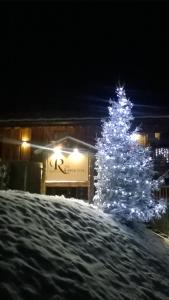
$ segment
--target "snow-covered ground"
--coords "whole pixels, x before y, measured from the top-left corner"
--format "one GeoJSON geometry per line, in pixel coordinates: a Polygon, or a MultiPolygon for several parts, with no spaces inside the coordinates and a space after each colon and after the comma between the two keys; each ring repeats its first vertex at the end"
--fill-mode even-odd
{"type": "Polygon", "coordinates": [[[169,300],[169,247],[167,243],[142,225],[125,226],[118,223],[108,216],[81,201],[62,197],[46,196],[14,191],[0,191],[0,300],[27,300],[31,299],[60,300],[138,300],[158,299],[169,300]]]}

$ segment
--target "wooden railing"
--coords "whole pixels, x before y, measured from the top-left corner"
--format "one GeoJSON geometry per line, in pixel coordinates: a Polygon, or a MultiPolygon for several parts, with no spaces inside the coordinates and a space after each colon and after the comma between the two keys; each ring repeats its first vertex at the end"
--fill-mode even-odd
{"type": "Polygon", "coordinates": [[[162,186],[159,191],[155,191],[155,198],[158,199],[162,198],[168,200],[169,200],[169,185],[165,185],[167,186],[162,186]]]}

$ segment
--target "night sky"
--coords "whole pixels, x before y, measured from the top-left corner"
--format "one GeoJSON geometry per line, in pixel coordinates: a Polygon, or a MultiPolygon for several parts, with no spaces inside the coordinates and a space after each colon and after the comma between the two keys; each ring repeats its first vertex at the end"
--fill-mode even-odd
{"type": "Polygon", "coordinates": [[[163,1],[149,2],[96,2],[56,2],[18,3],[8,2],[0,4],[0,43],[1,47],[0,64],[1,79],[0,84],[1,110],[10,112],[57,111],[78,111],[82,114],[89,113],[96,115],[102,113],[107,106],[109,98],[114,96],[114,90],[118,83],[125,84],[127,94],[135,105],[135,110],[139,110],[142,104],[142,110],[146,113],[158,113],[159,107],[164,107],[164,111],[167,111],[169,96],[169,4],[163,1]],[[148,104],[150,107],[143,106],[148,104]]]}

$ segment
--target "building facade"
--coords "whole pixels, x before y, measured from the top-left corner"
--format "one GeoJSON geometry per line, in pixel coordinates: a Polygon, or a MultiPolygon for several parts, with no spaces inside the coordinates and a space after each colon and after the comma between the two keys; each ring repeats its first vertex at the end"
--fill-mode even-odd
{"type": "MultiPolygon", "coordinates": [[[[96,150],[94,146],[97,138],[101,132],[101,118],[82,117],[66,118],[26,119],[21,118],[17,119],[0,119],[0,160],[10,163],[10,180],[9,187],[12,188],[26,190],[32,192],[46,193],[52,195],[56,194],[70,197],[74,197],[91,201],[94,194],[94,159],[96,150]]],[[[150,117],[144,119],[136,118],[135,125],[141,125],[141,132],[136,137],[143,146],[151,145],[153,149],[153,154],[159,163],[161,170],[164,174],[168,169],[169,157],[169,119],[164,117],[158,118],[150,117]]],[[[167,193],[165,197],[169,197],[167,193]]]]}
{"type": "Polygon", "coordinates": [[[94,192],[93,185],[94,156],[95,150],[94,146],[96,138],[100,131],[100,120],[91,118],[61,118],[63,119],[23,120],[1,120],[0,127],[0,135],[1,139],[0,148],[0,157],[2,161],[10,162],[12,173],[10,188],[27,190],[31,192],[38,192],[50,194],[62,194],[69,197],[74,197],[91,200],[94,192]],[[38,185],[32,189],[32,182],[29,181],[33,176],[38,185]],[[57,152],[60,148],[60,153],[57,152]],[[20,179],[16,180],[17,176],[20,179]]]}

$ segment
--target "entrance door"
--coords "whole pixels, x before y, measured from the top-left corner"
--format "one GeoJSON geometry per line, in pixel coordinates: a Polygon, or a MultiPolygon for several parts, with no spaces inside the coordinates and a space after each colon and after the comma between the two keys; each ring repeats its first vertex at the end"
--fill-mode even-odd
{"type": "Polygon", "coordinates": [[[59,195],[57,196],[63,195],[67,198],[74,198],[79,199],[88,200],[88,188],[86,187],[47,187],[46,190],[46,194],[49,195],[59,195]]]}

